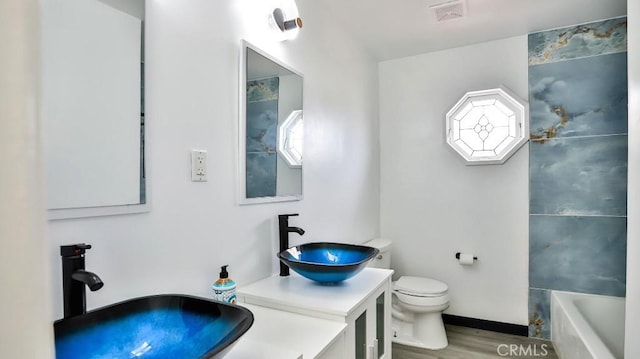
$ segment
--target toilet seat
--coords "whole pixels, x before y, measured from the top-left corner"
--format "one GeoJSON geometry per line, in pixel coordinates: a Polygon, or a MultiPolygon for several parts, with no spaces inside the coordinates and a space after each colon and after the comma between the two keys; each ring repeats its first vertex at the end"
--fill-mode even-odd
{"type": "Polygon", "coordinates": [[[406,295],[418,297],[425,297],[429,298],[434,297],[441,297],[447,295],[448,291],[448,286],[444,283],[433,279],[420,277],[408,276],[402,276],[395,282],[394,287],[395,291],[406,295]]]}

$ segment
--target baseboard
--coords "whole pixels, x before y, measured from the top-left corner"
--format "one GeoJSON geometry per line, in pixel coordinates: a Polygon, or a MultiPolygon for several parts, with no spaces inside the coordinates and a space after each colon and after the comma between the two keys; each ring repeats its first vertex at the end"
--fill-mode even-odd
{"type": "Polygon", "coordinates": [[[514,335],[524,336],[528,336],[528,326],[487,320],[444,314],[442,316],[445,324],[467,327],[514,335]]]}

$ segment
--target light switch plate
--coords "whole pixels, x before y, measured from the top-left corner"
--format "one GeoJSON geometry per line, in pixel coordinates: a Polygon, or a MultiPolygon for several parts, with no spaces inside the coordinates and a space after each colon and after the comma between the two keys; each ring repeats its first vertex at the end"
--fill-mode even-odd
{"type": "Polygon", "coordinates": [[[206,163],[207,151],[203,150],[191,150],[191,180],[194,182],[203,182],[207,181],[206,170],[206,163]]]}

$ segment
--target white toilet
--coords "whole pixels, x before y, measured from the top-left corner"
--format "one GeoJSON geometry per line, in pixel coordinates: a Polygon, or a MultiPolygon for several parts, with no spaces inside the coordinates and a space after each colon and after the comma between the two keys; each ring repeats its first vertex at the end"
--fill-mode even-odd
{"type": "MultiPolygon", "coordinates": [[[[401,344],[428,349],[441,349],[447,346],[448,342],[442,318],[442,312],[448,308],[449,304],[448,286],[444,283],[433,279],[410,276],[401,276],[393,285],[392,334],[392,341],[401,344]]],[[[379,268],[390,268],[391,241],[387,239],[375,238],[363,244],[380,250],[378,257],[372,260],[369,266],[379,268]]]]}

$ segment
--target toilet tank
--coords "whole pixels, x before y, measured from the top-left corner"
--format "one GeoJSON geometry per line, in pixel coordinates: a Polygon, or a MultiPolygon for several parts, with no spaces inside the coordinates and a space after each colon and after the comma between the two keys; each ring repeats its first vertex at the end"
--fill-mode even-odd
{"type": "Polygon", "coordinates": [[[376,258],[372,259],[368,266],[371,267],[378,268],[391,269],[390,263],[391,255],[391,249],[392,241],[387,239],[381,238],[376,238],[366,242],[362,244],[370,247],[377,248],[380,252],[376,258]]]}

